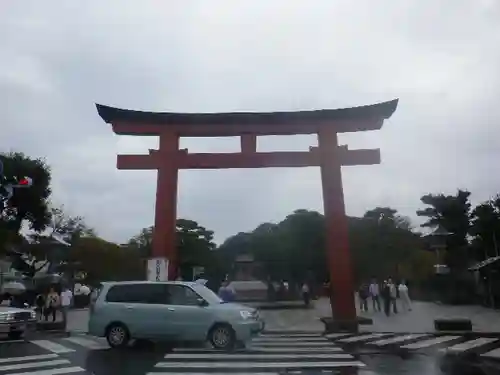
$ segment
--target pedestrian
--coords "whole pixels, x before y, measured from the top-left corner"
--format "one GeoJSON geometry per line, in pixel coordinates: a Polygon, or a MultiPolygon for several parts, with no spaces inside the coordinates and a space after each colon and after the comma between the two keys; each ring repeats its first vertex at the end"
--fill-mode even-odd
{"type": "Polygon", "coordinates": [[[362,284],[359,289],[358,292],[358,294],[360,302],[360,310],[363,311],[368,311],[368,305],[367,301],[369,292],[367,287],[366,284],[362,284]]]}
{"type": "Polygon", "coordinates": [[[56,320],[57,309],[59,308],[60,302],[60,298],[53,288],[51,288],[46,298],[46,303],[44,311],[45,319],[45,321],[49,321],[48,320],[49,315],[52,315],[52,321],[55,322],[56,320]]]}
{"type": "Polygon", "coordinates": [[[229,286],[229,282],[227,281],[223,281],[218,291],[218,294],[221,299],[225,302],[230,302],[234,301],[234,297],[235,297],[233,289],[229,286]]]}
{"type": "Polygon", "coordinates": [[[391,278],[389,278],[388,281],[388,283],[390,291],[390,302],[393,308],[393,313],[396,314],[398,313],[397,308],[397,301],[398,289],[394,283],[393,282],[391,278]]]}
{"type": "Polygon", "coordinates": [[[42,317],[44,312],[45,300],[45,296],[41,293],[39,294],[38,294],[35,300],[35,310],[37,315],[37,319],[42,320],[42,317]]]}
{"type": "Polygon", "coordinates": [[[409,291],[405,281],[403,280],[402,280],[398,287],[398,289],[402,303],[403,307],[403,309],[410,311],[412,310],[411,304],[411,300],[409,296],[409,291]]]}
{"type": "Polygon", "coordinates": [[[310,290],[308,285],[305,281],[302,285],[301,291],[303,300],[306,307],[306,308],[309,307],[310,301],[310,290]]]}
{"type": "Polygon", "coordinates": [[[391,297],[391,293],[389,284],[387,280],[384,280],[382,287],[381,298],[382,296],[384,307],[384,311],[387,316],[390,316],[391,297]]]}
{"type": "Polygon", "coordinates": [[[65,287],[61,293],[60,298],[61,311],[65,327],[66,327],[67,321],[67,317],[68,311],[71,305],[73,294],[71,290],[69,288],[65,287]]]}
{"type": "Polygon", "coordinates": [[[379,311],[381,310],[380,301],[380,290],[379,285],[376,279],[374,278],[371,283],[369,287],[369,292],[372,299],[373,309],[375,311],[379,311]]]}

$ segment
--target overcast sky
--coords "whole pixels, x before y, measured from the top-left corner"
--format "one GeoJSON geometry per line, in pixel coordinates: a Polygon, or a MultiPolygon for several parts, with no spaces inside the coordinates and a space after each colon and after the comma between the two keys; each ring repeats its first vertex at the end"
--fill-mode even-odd
{"type": "MultiPolygon", "coordinates": [[[[72,215],[81,215],[106,239],[123,242],[142,228],[153,224],[156,171],[116,171],[116,153],[144,153],[157,145],[157,138],[117,137],[96,113],[94,103],[151,111],[196,112],[302,110],[364,105],[400,97],[400,106],[381,131],[341,137],[351,148],[382,148],[382,165],[343,168],[347,214],[358,215],[375,206],[391,206],[412,217],[420,206],[419,197],[428,192],[454,193],[458,187],[472,190],[474,203],[500,192],[500,176],[496,171],[500,153],[500,1],[454,0],[372,1],[334,0],[170,1],[41,1],[3,0],[0,15],[0,151],[18,150],[34,157],[46,157],[53,170],[53,202],[65,205],[72,215]]],[[[263,221],[279,221],[296,208],[322,210],[322,195],[318,168],[200,171],[180,172],[178,216],[193,219],[216,232],[218,243],[236,232],[250,230],[263,221]]],[[[258,150],[306,150],[318,141],[313,136],[259,138],[258,150]]],[[[219,139],[183,139],[180,144],[193,152],[219,152],[238,151],[238,138],[219,139]]]]}

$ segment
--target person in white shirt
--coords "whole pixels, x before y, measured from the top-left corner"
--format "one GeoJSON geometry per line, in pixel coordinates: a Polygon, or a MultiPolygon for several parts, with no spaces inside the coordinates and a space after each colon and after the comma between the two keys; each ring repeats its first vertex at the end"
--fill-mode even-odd
{"type": "Polygon", "coordinates": [[[398,287],[399,294],[402,302],[403,308],[409,311],[411,311],[412,310],[411,305],[411,300],[409,296],[408,288],[405,282],[405,281],[402,280],[398,287]]]}
{"type": "Polygon", "coordinates": [[[388,279],[388,283],[390,290],[390,299],[393,309],[393,313],[396,314],[398,313],[397,308],[397,288],[395,284],[393,282],[391,278],[388,279]]]}
{"type": "Polygon", "coordinates": [[[63,319],[64,324],[66,325],[67,321],[67,317],[68,311],[72,301],[73,295],[72,291],[68,288],[66,286],[61,293],[60,297],[61,307],[61,311],[63,319]]]}
{"type": "Polygon", "coordinates": [[[379,311],[381,310],[380,299],[380,290],[378,282],[374,278],[369,286],[369,292],[372,299],[373,306],[373,310],[375,311],[379,311]]]}

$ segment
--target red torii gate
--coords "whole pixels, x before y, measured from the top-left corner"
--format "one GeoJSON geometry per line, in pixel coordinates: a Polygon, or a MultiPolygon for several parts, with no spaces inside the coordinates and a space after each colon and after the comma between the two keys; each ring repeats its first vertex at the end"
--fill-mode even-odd
{"type": "Polygon", "coordinates": [[[332,110],[260,113],[205,113],[195,114],[173,113],[154,113],[120,109],[96,104],[97,112],[106,123],[110,123],[116,135],[160,136],[159,148],[143,155],[117,155],[117,169],[158,170],[152,257],[165,257],[169,260],[168,278],[175,279],[177,272],[177,254],[175,241],[178,174],[178,169],[207,169],[320,166],[321,172],[326,230],[327,260],[330,274],[332,315],[337,322],[354,323],[356,319],[354,293],[342,183],[341,166],[380,164],[380,149],[351,150],[338,144],[337,133],[378,130],[382,127],[384,120],[389,118],[397,108],[398,99],[373,105],[332,110]],[[256,152],[257,136],[318,134],[318,147],[310,147],[309,152],[256,152]],[[239,136],[241,140],[241,153],[189,153],[187,149],[179,150],[179,137],[220,137],[239,136]]]}

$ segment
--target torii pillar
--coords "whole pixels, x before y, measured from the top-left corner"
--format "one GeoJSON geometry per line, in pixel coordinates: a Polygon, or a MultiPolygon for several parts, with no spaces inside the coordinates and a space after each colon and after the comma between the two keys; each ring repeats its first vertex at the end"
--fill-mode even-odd
{"type": "Polygon", "coordinates": [[[166,257],[169,261],[168,279],[175,279],[177,275],[177,253],[175,237],[176,230],[177,178],[179,169],[207,169],[320,166],[321,171],[326,229],[326,246],[327,262],[330,275],[330,298],[333,318],[339,326],[357,327],[357,323],[351,262],[348,240],[347,218],[345,211],[341,172],[341,166],[380,164],[380,149],[352,150],[338,144],[338,133],[378,130],[382,127],[384,120],[389,118],[397,108],[398,100],[360,107],[331,110],[263,113],[213,113],[195,114],[142,112],[97,105],[98,113],[106,123],[111,123],[116,135],[159,136],[159,150],[150,150],[149,154],[139,155],[118,155],[117,164],[118,169],[158,169],[155,220],[155,227],[153,237],[153,257],[166,257]],[[256,152],[257,136],[318,134],[318,147],[310,147],[309,152],[256,152]],[[179,150],[179,137],[220,137],[239,136],[241,140],[241,153],[190,153],[186,150],[179,150]]]}

